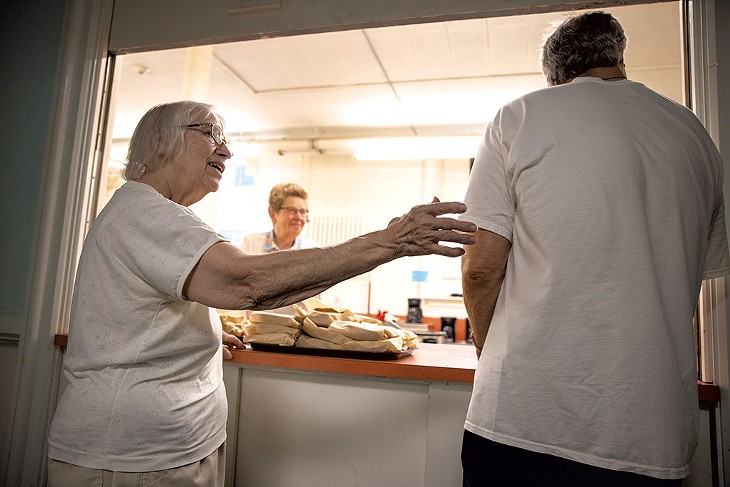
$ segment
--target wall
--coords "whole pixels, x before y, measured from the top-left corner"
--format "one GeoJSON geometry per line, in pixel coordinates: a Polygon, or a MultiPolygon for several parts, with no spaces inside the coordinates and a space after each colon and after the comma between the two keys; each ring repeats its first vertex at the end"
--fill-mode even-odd
{"type": "Polygon", "coordinates": [[[0,132],[4,135],[0,140],[0,179],[2,186],[0,193],[0,337],[3,341],[0,351],[0,388],[3,392],[0,406],[0,479],[5,480],[9,455],[10,433],[13,429],[17,388],[19,348],[26,338],[25,321],[29,313],[29,296],[37,231],[44,181],[46,154],[55,105],[56,76],[61,43],[66,2],[55,0],[4,0],[0,5],[0,82],[3,113],[0,119],[0,132]]]}
{"type": "MultiPolygon", "coordinates": [[[[273,185],[284,182],[296,182],[307,190],[311,221],[302,235],[314,237],[324,245],[333,244],[387,226],[390,220],[405,213],[413,206],[431,201],[435,195],[442,200],[461,200],[465,194],[469,171],[469,159],[372,161],[357,161],[351,155],[306,153],[254,157],[246,162],[246,170],[254,184],[246,186],[235,186],[232,178],[224,179],[218,192],[209,195],[192,208],[200,217],[219,231],[231,226],[227,221],[247,226],[250,231],[267,231],[272,227],[267,211],[269,190],[273,185]],[[316,226],[321,219],[331,222],[340,219],[352,224],[349,229],[356,229],[356,234],[344,232],[338,241],[323,241],[318,234],[316,226]]],[[[374,313],[382,309],[398,315],[407,314],[407,298],[442,297],[461,292],[460,260],[437,256],[425,256],[399,259],[323,292],[323,299],[330,304],[346,307],[358,313],[374,313]],[[412,271],[428,271],[426,282],[413,282],[412,271]]]]}
{"type": "MultiPolygon", "coordinates": [[[[468,179],[469,163],[468,159],[388,161],[357,161],[345,156],[313,156],[310,161],[311,207],[336,215],[337,210],[366,217],[368,231],[384,228],[392,218],[402,215],[413,206],[431,201],[435,195],[444,200],[462,200],[468,179]]],[[[461,292],[459,260],[436,256],[425,256],[400,259],[378,267],[362,278],[370,280],[370,310],[360,308],[359,312],[385,310],[404,316],[407,312],[407,299],[415,297],[445,297],[454,292],[461,292]],[[412,271],[428,271],[427,282],[412,282],[412,271]]],[[[329,294],[336,296],[341,289],[342,305],[348,306],[351,298],[353,304],[363,301],[362,290],[358,300],[348,292],[346,284],[336,286],[329,294]]]]}
{"type": "MultiPolygon", "coordinates": [[[[16,343],[8,343],[4,344],[0,343],[0,390],[5,391],[14,391],[16,366],[18,355],[18,348],[16,343]]],[[[13,394],[2,394],[0,397],[0,439],[4,439],[8,437],[9,427],[9,421],[13,414],[13,394]]]]}
{"type": "MultiPolygon", "coordinates": [[[[5,135],[0,143],[3,159],[0,169],[0,180],[4,182],[0,197],[0,227],[5,230],[0,237],[0,298],[0,315],[20,316],[25,312],[26,296],[42,178],[45,146],[44,141],[48,139],[51,126],[55,77],[64,8],[64,2],[49,0],[33,0],[29,1],[11,0],[0,5],[0,42],[4,48],[0,52],[0,85],[2,89],[4,114],[0,119],[0,129],[5,135]]],[[[1,331],[18,333],[21,328],[19,321],[10,325],[6,320],[1,331]]]]}
{"type": "Polygon", "coordinates": [[[661,0],[422,0],[370,0],[366,2],[327,0],[286,1],[278,0],[242,0],[236,3],[225,0],[155,0],[154,5],[147,0],[115,0],[115,19],[110,42],[110,49],[116,53],[127,53],[141,50],[173,48],[193,44],[198,45],[275,36],[392,25],[395,18],[402,24],[422,22],[546,12],[579,8],[637,4],[661,0]],[[176,16],[169,16],[170,11],[176,11],[176,16]]]}

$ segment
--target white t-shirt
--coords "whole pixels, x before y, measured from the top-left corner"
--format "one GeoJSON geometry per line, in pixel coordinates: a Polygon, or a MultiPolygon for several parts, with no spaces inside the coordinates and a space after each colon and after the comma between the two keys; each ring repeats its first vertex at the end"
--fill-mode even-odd
{"type": "Polygon", "coordinates": [[[632,81],[606,82],[597,78],[578,78],[571,83],[536,91],[503,107],[487,130],[475,161],[465,201],[469,208],[461,218],[507,238],[513,244],[493,318],[476,373],[473,394],[465,425],[468,431],[501,443],[609,469],[629,471],[659,478],[686,477],[698,434],[698,397],[692,317],[702,278],[721,276],[730,271],[724,214],[721,158],[704,128],[689,110],[632,81]]]}
{"type": "MultiPolygon", "coordinates": [[[[276,244],[273,234],[273,229],[267,232],[257,233],[253,233],[246,235],[242,241],[241,246],[242,250],[247,254],[256,255],[264,254],[281,250],[276,244]]],[[[301,236],[297,236],[291,248],[285,250],[295,250],[320,247],[318,242],[313,239],[301,236]]]]}
{"type": "Polygon", "coordinates": [[[182,292],[187,277],[207,249],[225,239],[201,221],[188,209],[165,198],[150,186],[139,182],[128,182],[118,190],[90,228],[80,259],[73,298],[68,346],[64,361],[64,371],[69,383],[63,394],[52,422],[48,444],[50,458],[88,468],[122,471],[148,471],[172,468],[200,460],[214,451],[226,440],[227,401],[222,377],[221,324],[215,313],[205,306],[184,299],[182,292]]]}

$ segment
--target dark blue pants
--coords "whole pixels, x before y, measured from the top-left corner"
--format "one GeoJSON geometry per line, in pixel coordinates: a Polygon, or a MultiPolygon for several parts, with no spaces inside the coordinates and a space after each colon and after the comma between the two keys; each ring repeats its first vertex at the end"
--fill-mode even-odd
{"type": "Polygon", "coordinates": [[[680,487],[682,480],[664,480],[627,472],[616,471],[592,466],[550,455],[538,453],[497,443],[465,430],[463,440],[461,457],[464,474],[462,487],[500,487],[504,486],[529,487],[680,487]]]}

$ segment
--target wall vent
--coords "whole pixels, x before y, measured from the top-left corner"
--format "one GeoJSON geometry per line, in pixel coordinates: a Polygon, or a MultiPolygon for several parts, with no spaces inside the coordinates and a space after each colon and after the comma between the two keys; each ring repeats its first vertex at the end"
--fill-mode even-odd
{"type": "Polygon", "coordinates": [[[369,231],[369,226],[363,218],[347,216],[324,216],[320,217],[312,217],[306,228],[307,235],[315,240],[322,246],[328,246],[338,244],[357,236],[361,235],[369,231]]]}

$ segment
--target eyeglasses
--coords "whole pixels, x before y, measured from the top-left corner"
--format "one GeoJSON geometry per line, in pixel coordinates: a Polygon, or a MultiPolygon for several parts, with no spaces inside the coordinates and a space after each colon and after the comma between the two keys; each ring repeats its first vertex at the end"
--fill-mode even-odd
{"type": "Polygon", "coordinates": [[[307,209],[300,209],[293,207],[281,207],[280,210],[286,211],[288,215],[292,216],[296,216],[297,214],[304,218],[307,218],[309,214],[309,210],[307,209]]]}
{"type": "Polygon", "coordinates": [[[224,145],[228,145],[228,142],[223,134],[222,128],[218,124],[212,123],[200,123],[196,124],[182,125],[183,128],[197,130],[198,126],[199,127],[205,127],[210,129],[208,130],[198,130],[202,132],[211,137],[218,146],[224,145]]]}

